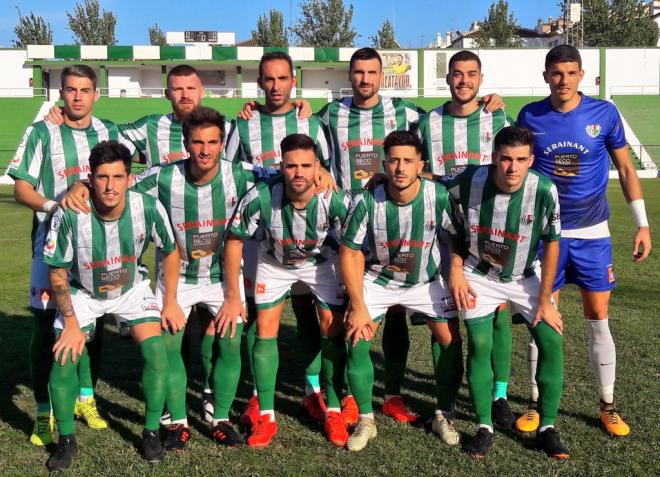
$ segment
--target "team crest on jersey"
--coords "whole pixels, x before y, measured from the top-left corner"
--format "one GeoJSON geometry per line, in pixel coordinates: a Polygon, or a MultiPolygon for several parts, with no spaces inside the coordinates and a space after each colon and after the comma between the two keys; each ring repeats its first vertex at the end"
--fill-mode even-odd
{"type": "Polygon", "coordinates": [[[436,227],[436,222],[433,220],[431,220],[427,222],[426,225],[427,230],[434,230],[436,227]]]}
{"type": "Polygon", "coordinates": [[[388,125],[390,129],[395,129],[397,128],[397,124],[395,119],[389,119],[388,121],[388,125]]]}
{"type": "Polygon", "coordinates": [[[592,125],[587,125],[585,129],[587,133],[590,137],[595,138],[599,135],[601,131],[601,127],[600,124],[590,124],[592,125]]]}
{"type": "Polygon", "coordinates": [[[324,223],[317,224],[317,230],[323,232],[328,231],[330,227],[328,222],[322,222],[324,223]]]}
{"type": "Polygon", "coordinates": [[[491,142],[493,137],[493,136],[492,132],[488,131],[487,132],[483,132],[481,135],[481,138],[483,142],[491,142]]]}
{"type": "Polygon", "coordinates": [[[533,214],[524,214],[521,219],[521,223],[525,225],[529,225],[529,224],[533,223],[535,218],[533,214]]]}

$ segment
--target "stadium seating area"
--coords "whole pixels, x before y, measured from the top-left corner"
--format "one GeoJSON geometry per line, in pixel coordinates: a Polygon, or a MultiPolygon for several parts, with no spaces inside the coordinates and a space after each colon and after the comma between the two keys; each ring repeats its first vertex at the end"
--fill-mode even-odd
{"type": "MultiPolygon", "coordinates": [[[[656,164],[660,164],[660,137],[656,134],[660,123],[660,96],[617,96],[615,102],[643,145],[650,145],[645,149],[653,158],[656,164]]],[[[41,98],[0,98],[0,174],[4,173],[26,127],[33,119],[43,101],[41,98]]],[[[111,119],[118,122],[127,122],[151,113],[164,113],[172,110],[167,99],[118,98],[101,98],[95,108],[95,116],[111,119]]],[[[204,100],[204,104],[217,109],[230,118],[234,118],[246,100],[242,98],[209,98],[204,100]]],[[[514,119],[522,106],[538,98],[526,97],[506,97],[507,110],[514,119]]],[[[444,98],[417,98],[413,101],[426,110],[436,107],[443,102],[444,98]]],[[[312,108],[316,111],[326,104],[325,99],[311,99],[312,108]]],[[[633,146],[632,151],[636,167],[641,167],[638,151],[633,146]]]]}

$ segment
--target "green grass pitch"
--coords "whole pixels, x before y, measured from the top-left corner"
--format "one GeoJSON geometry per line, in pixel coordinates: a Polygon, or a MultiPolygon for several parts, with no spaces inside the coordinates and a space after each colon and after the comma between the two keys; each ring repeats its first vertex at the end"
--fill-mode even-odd
{"type": "MultiPolygon", "coordinates": [[[[142,461],[135,447],[139,440],[143,411],[138,349],[129,341],[119,340],[115,327],[107,325],[100,379],[97,389],[99,408],[110,424],[109,430],[94,431],[77,422],[79,450],[70,475],[350,475],[475,475],[660,475],[660,461],[657,456],[660,433],[657,415],[660,404],[658,374],[660,367],[660,329],[658,325],[660,269],[660,257],[656,250],[646,262],[635,266],[631,261],[633,223],[617,182],[611,181],[609,191],[617,282],[611,304],[610,317],[618,355],[617,405],[633,429],[629,437],[617,439],[608,437],[599,425],[597,398],[587,352],[587,337],[575,288],[568,288],[561,297],[561,309],[566,321],[565,329],[566,383],[557,424],[572,455],[568,462],[553,462],[534,449],[532,438],[515,434],[498,434],[493,448],[485,460],[474,461],[456,448],[448,448],[420,425],[400,425],[376,413],[379,434],[362,453],[352,454],[325,441],[321,427],[303,416],[299,404],[302,391],[302,368],[296,363],[294,322],[288,309],[280,334],[280,367],[276,398],[280,430],[273,444],[265,450],[225,449],[214,445],[200,416],[201,396],[198,347],[193,347],[194,364],[190,380],[188,398],[193,435],[187,450],[179,455],[168,455],[164,463],[154,467],[142,461]]],[[[0,240],[5,263],[0,279],[2,295],[0,302],[0,458],[2,475],[45,475],[48,452],[28,444],[35,407],[29,385],[27,348],[32,321],[26,306],[30,261],[30,212],[14,203],[9,186],[0,189],[0,213],[3,219],[0,240]]],[[[411,344],[404,390],[410,404],[426,419],[434,409],[429,330],[411,327],[411,344]]],[[[529,332],[518,325],[514,329],[513,361],[510,398],[514,412],[521,413],[527,398],[526,344],[529,332]]],[[[652,230],[660,229],[660,180],[643,180],[652,230]]],[[[458,427],[465,440],[473,435],[472,412],[465,381],[457,403],[458,427]]],[[[382,352],[378,343],[372,352],[377,376],[374,396],[378,410],[383,398],[382,352]]],[[[233,412],[240,412],[251,392],[243,378],[233,412]]]]}

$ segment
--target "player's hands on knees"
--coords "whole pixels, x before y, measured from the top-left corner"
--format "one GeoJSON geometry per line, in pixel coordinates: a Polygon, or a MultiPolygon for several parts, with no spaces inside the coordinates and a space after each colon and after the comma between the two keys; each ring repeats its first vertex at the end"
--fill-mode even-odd
{"type": "Polygon", "coordinates": [[[486,111],[491,113],[505,107],[505,104],[502,97],[495,93],[493,94],[486,95],[482,97],[480,102],[484,104],[486,111]]]}
{"type": "Polygon", "coordinates": [[[88,201],[90,194],[89,186],[79,181],[74,183],[61,200],[60,205],[64,210],[70,209],[77,214],[81,212],[87,214],[90,212],[88,201]]]}
{"type": "Polygon", "coordinates": [[[312,110],[311,105],[308,100],[302,99],[296,99],[291,102],[298,111],[298,118],[303,119],[309,118],[312,114],[312,110]]]}
{"type": "Polygon", "coordinates": [[[83,351],[86,342],[87,334],[81,331],[79,327],[75,326],[67,326],[62,331],[55,343],[52,349],[56,360],[63,366],[67,362],[69,353],[71,354],[71,359],[74,364],[83,351]]]}
{"type": "Polygon", "coordinates": [[[346,337],[355,346],[361,338],[366,341],[369,341],[373,339],[375,332],[375,327],[366,307],[362,306],[354,306],[352,302],[350,302],[346,313],[344,321],[346,332],[346,337]]]}
{"type": "Polygon", "coordinates": [[[230,331],[230,338],[234,338],[236,330],[237,322],[239,317],[245,321],[246,317],[245,309],[240,298],[234,298],[228,297],[223,304],[223,305],[214,318],[217,333],[222,337],[226,335],[228,328],[230,331]]]}
{"type": "Polygon", "coordinates": [[[46,116],[44,116],[44,120],[56,125],[60,125],[64,123],[63,109],[57,105],[53,105],[46,116]]]}
{"type": "Polygon", "coordinates": [[[652,247],[651,240],[650,227],[639,227],[636,233],[634,238],[633,251],[633,262],[638,263],[644,260],[648,257],[652,247]]]}
{"type": "Polygon", "coordinates": [[[185,316],[179,304],[176,301],[168,303],[164,303],[161,312],[161,325],[164,330],[174,335],[185,328],[185,316]]]}
{"type": "Polygon", "coordinates": [[[315,195],[325,194],[326,199],[331,195],[332,191],[339,192],[339,188],[337,185],[335,180],[329,172],[321,166],[319,174],[315,180],[315,195]]]}
{"type": "Polygon", "coordinates": [[[260,105],[255,101],[247,101],[244,105],[242,110],[238,113],[238,117],[244,120],[249,121],[253,115],[253,111],[257,109],[260,105]]]}
{"type": "Polygon", "coordinates": [[[453,267],[450,269],[449,280],[449,289],[458,311],[465,310],[473,308],[477,294],[471,286],[465,277],[462,268],[453,267]]]}
{"type": "Polygon", "coordinates": [[[561,315],[555,306],[549,302],[545,302],[539,304],[535,317],[532,323],[533,327],[537,326],[541,321],[545,322],[560,335],[563,335],[563,320],[561,315]]]}

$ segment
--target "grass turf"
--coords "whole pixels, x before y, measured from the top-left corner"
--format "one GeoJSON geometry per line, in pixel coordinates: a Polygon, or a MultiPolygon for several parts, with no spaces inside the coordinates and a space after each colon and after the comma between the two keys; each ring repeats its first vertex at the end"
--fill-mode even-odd
{"type": "MultiPolygon", "coordinates": [[[[581,315],[577,290],[571,286],[562,294],[561,308],[566,320],[565,331],[566,382],[557,425],[572,455],[568,462],[554,462],[535,450],[532,437],[498,433],[494,447],[485,460],[475,461],[456,448],[447,447],[421,425],[400,425],[377,413],[378,435],[361,454],[352,454],[325,441],[321,427],[305,418],[300,408],[303,371],[295,359],[295,323],[288,307],[280,334],[280,363],[276,399],[280,431],[272,445],[261,451],[219,448],[210,441],[208,429],[200,418],[201,394],[198,346],[193,346],[194,361],[188,394],[193,434],[187,450],[179,455],[168,455],[164,463],[156,467],[146,464],[136,451],[143,415],[139,354],[135,345],[118,338],[115,326],[107,326],[97,399],[102,413],[111,425],[107,431],[94,431],[77,422],[79,453],[72,466],[71,475],[208,475],[220,472],[229,475],[553,475],[660,475],[660,463],[656,455],[660,432],[655,412],[660,408],[660,387],[658,383],[660,328],[657,324],[659,305],[660,259],[657,253],[638,266],[631,262],[632,221],[617,182],[611,181],[609,191],[612,214],[611,223],[618,285],[613,295],[610,314],[618,355],[617,405],[633,429],[629,437],[616,439],[607,436],[599,425],[597,398],[587,352],[587,336],[581,315]]],[[[0,232],[5,264],[2,274],[0,384],[0,459],[3,475],[45,475],[48,451],[28,444],[35,409],[29,383],[27,347],[32,321],[26,306],[30,260],[30,212],[14,203],[10,187],[0,185],[0,209],[5,225],[0,232]]],[[[426,419],[434,409],[429,332],[423,327],[411,328],[411,347],[403,390],[412,406],[426,419]]],[[[517,325],[514,329],[512,378],[509,390],[513,411],[520,414],[527,399],[526,328],[517,325]]],[[[470,400],[464,380],[457,405],[457,426],[465,441],[474,434],[470,400]]],[[[660,180],[642,180],[652,229],[660,228],[660,180]]],[[[375,401],[379,409],[383,395],[382,349],[377,343],[372,353],[376,370],[375,401]]],[[[251,391],[244,375],[233,411],[241,411],[251,391]]],[[[145,263],[154,261],[151,254],[145,263]]]]}
{"type": "Polygon", "coordinates": [[[660,124],[660,95],[652,96],[648,96],[617,96],[613,98],[615,103],[628,122],[630,126],[635,132],[640,141],[654,161],[660,167],[660,136],[658,133],[658,124],[660,124]]]}
{"type": "Polygon", "coordinates": [[[0,140],[0,173],[2,173],[12,158],[15,152],[21,138],[27,126],[31,124],[39,108],[43,102],[43,98],[0,98],[0,140]]]}

